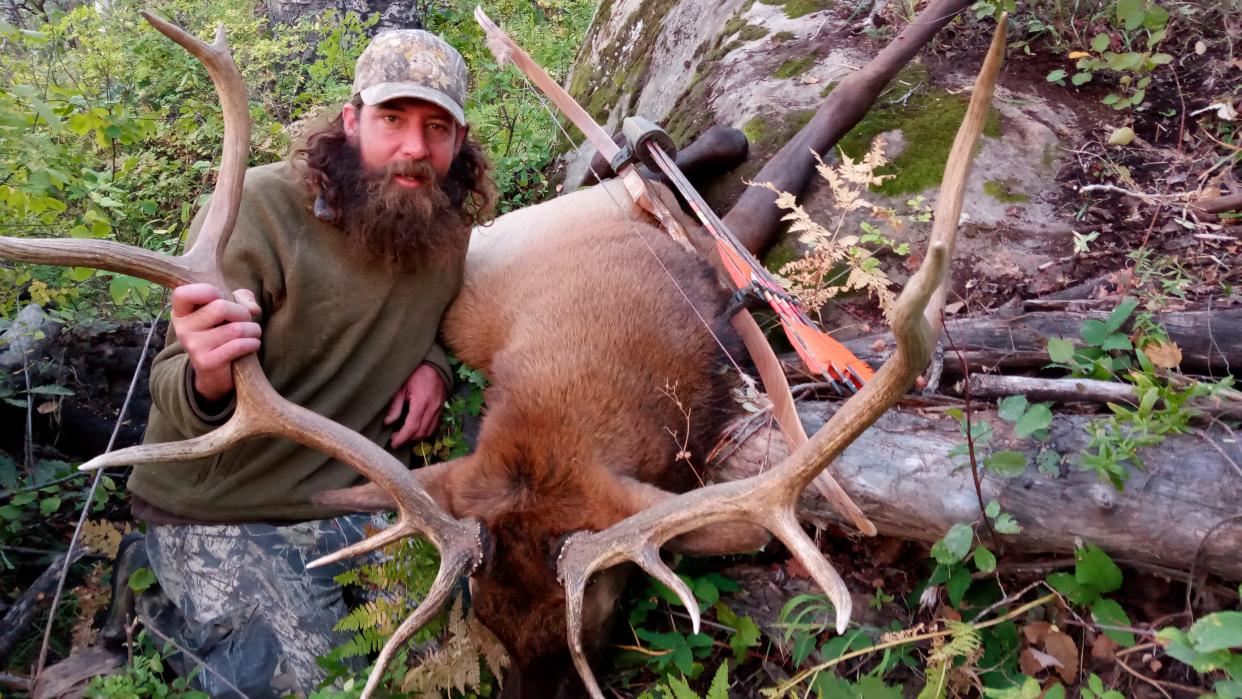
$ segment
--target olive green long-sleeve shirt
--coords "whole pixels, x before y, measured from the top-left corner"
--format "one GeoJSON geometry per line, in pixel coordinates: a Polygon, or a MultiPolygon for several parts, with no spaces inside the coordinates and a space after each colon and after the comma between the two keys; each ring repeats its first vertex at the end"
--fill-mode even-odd
{"type": "MultiPolygon", "coordinates": [[[[393,395],[421,362],[433,364],[451,387],[451,376],[444,351],[434,342],[441,315],[460,288],[465,245],[453,259],[404,273],[390,272],[351,253],[344,232],[310,214],[307,195],[288,162],[249,169],[237,224],[226,250],[225,277],[232,287],[253,290],[262,309],[260,362],[275,389],[287,399],[341,423],[386,447],[394,430],[381,424],[393,395]]],[[[313,493],[361,484],[365,480],[347,466],[309,448],[279,438],[253,438],[211,458],[187,462],[136,466],[128,489],[143,501],[181,519],[212,522],[318,519],[342,513],[310,503],[313,493]]],[[[170,327],[167,345],[154,361],[150,381],[153,402],[145,442],[152,443],[194,438],[211,430],[222,416],[206,415],[193,398],[191,364],[170,327]]],[[[391,452],[408,465],[412,457],[408,447],[391,452]]],[[[204,215],[201,210],[190,231],[193,239],[204,215]]]]}

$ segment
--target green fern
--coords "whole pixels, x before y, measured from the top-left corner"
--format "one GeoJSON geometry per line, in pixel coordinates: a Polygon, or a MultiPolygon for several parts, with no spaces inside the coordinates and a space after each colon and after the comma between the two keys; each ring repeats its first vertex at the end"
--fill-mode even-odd
{"type": "MultiPolygon", "coordinates": [[[[381,562],[364,564],[338,575],[333,579],[342,584],[362,588],[362,594],[372,600],[355,608],[335,625],[336,631],[355,632],[354,636],[339,648],[341,657],[352,657],[376,653],[401,622],[411,614],[425,596],[438,571],[439,559],[434,546],[422,539],[407,538],[384,549],[385,558],[381,562]]],[[[444,625],[443,613],[427,624],[414,636],[416,644],[438,636],[444,625]]]]}
{"type": "Polygon", "coordinates": [[[724,661],[719,667],[709,687],[706,695],[700,695],[693,690],[684,679],[676,676],[670,676],[662,683],[641,694],[639,699],[729,699],[728,661],[724,661]]]}
{"type": "Polygon", "coordinates": [[[935,648],[928,658],[928,665],[926,673],[927,682],[916,699],[944,699],[946,692],[948,673],[953,664],[954,659],[960,657],[970,659],[978,653],[982,644],[979,632],[973,625],[964,622],[949,620],[945,622],[951,634],[949,642],[935,648]]]}

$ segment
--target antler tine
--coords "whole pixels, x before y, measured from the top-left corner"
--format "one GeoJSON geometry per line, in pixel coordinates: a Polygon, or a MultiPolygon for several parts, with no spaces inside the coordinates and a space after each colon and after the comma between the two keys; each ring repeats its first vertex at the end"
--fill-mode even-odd
{"type": "Polygon", "coordinates": [[[211,205],[194,244],[184,257],[191,266],[212,273],[217,286],[224,287],[220,262],[238,214],[249,150],[249,107],[244,82],[233,60],[222,23],[218,25],[213,43],[209,45],[181,28],[146,11],[140,14],[154,27],[196,57],[208,71],[220,100],[224,125],[224,133],[219,174],[211,205]]]}
{"type": "Polygon", "coordinates": [[[948,280],[949,257],[953,247],[970,156],[988,111],[992,89],[1003,57],[1006,17],[1002,15],[961,128],[949,157],[936,224],[925,261],[898,298],[890,318],[897,345],[896,351],[863,388],[840,408],[824,427],[776,468],[748,479],[709,486],[664,500],[603,531],[576,535],[564,542],[557,567],[566,590],[567,628],[573,659],[592,697],[604,699],[582,651],[580,638],[583,597],[587,580],[594,572],[624,561],[634,561],[646,569],[654,550],[676,536],[707,525],[725,522],[752,522],[772,532],[810,572],[835,606],[837,632],[844,632],[853,604],[843,580],[797,523],[795,507],[798,496],[820,472],[902,396],[929,361],[940,327],[938,318],[948,280]]]}
{"type": "Polygon", "coordinates": [[[459,578],[471,564],[469,560],[459,557],[451,564],[446,560],[442,562],[440,570],[427,595],[417,608],[398,628],[383,647],[361,695],[362,698],[370,697],[382,678],[384,669],[395,656],[402,645],[435,614],[449,600],[454,586],[459,578]]]}

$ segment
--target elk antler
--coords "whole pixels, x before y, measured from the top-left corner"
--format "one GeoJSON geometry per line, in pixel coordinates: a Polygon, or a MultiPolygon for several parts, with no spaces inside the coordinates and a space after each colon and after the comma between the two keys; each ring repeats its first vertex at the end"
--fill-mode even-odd
{"type": "MultiPolygon", "coordinates": [[[[348,428],[282,398],[269,383],[253,353],[232,364],[237,398],[235,412],[223,426],[201,437],[180,442],[144,445],[100,455],[81,466],[85,470],[121,465],[180,461],[214,455],[246,438],[277,435],[318,450],[354,468],[392,496],[399,515],[397,523],[377,535],[310,563],[313,567],[377,549],[410,534],[423,534],[439,549],[442,559],[440,570],[424,601],[387,642],[362,694],[369,697],[397,649],[446,602],[457,579],[473,571],[482,560],[482,523],[455,519],[442,510],[401,463],[376,444],[348,428]]],[[[224,119],[223,155],[215,194],[195,244],[184,255],[172,257],[109,241],[0,239],[0,256],[24,262],[92,267],[124,273],[170,287],[202,281],[223,289],[228,288],[222,270],[223,253],[234,226],[240,205],[249,143],[249,114],[244,84],[230,54],[222,24],[210,46],[176,26],[143,11],[144,19],[198,58],[208,70],[219,95],[224,119]]]]}
{"type": "Polygon", "coordinates": [[[890,318],[897,345],[895,353],[864,386],[811,438],[775,469],[744,480],[710,486],[673,497],[640,512],[603,531],[577,533],[564,543],[558,562],[558,573],[566,591],[567,627],[572,657],[593,698],[604,699],[584,654],[581,639],[584,589],[592,573],[631,560],[674,591],[691,614],[694,631],[699,631],[700,612],[692,592],[660,558],[659,547],[677,535],[714,523],[747,521],[765,528],[783,542],[822,588],[835,606],[837,633],[844,632],[851,613],[851,599],[843,580],[803,531],[795,515],[795,504],[802,491],[821,471],[900,398],[929,361],[941,328],[940,317],[971,153],[986,118],[993,86],[1003,57],[1006,17],[1002,15],[977,82],[967,114],[960,128],[948,160],[927,256],[896,302],[890,318]]]}

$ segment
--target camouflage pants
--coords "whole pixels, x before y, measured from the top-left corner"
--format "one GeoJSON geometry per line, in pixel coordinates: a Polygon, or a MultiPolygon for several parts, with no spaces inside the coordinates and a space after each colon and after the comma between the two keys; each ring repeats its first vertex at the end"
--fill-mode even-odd
{"type": "MultiPolygon", "coordinates": [[[[351,515],[281,526],[266,524],[214,525],[152,525],[146,538],[146,551],[167,603],[155,603],[147,596],[138,604],[140,618],[198,658],[179,658],[185,672],[202,662],[208,665],[195,676],[195,685],[213,697],[239,697],[230,683],[251,699],[297,694],[308,696],[327,676],[315,660],[350,638],[350,634],[332,630],[350,606],[334,576],[358,564],[354,560],[307,570],[308,562],[365,538],[365,526],[384,525],[383,519],[370,515],[351,515]]],[[[354,658],[358,671],[365,665],[365,658],[354,658]]]]}

